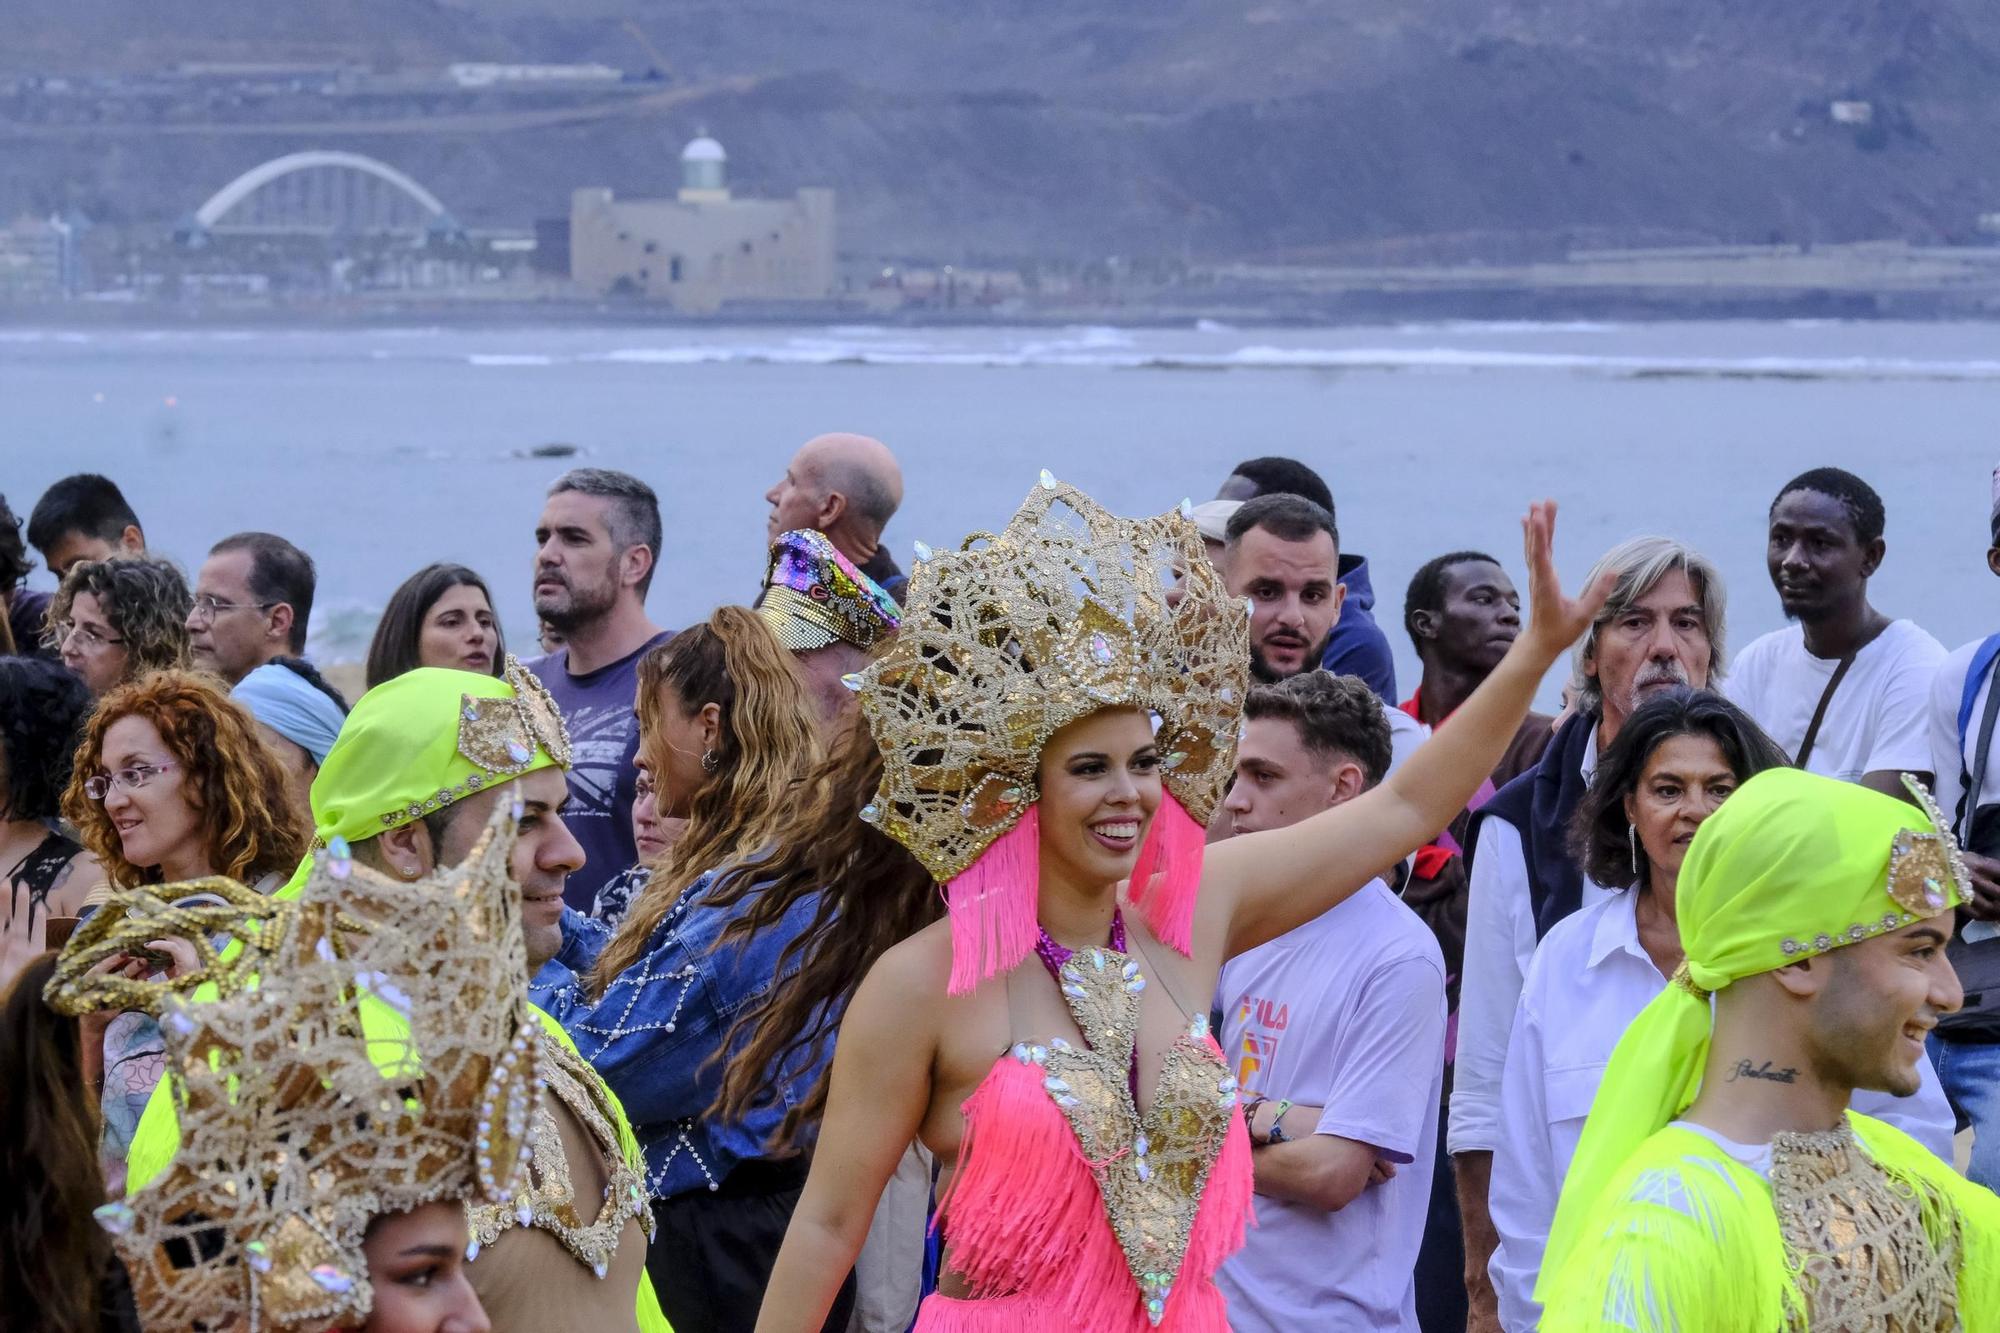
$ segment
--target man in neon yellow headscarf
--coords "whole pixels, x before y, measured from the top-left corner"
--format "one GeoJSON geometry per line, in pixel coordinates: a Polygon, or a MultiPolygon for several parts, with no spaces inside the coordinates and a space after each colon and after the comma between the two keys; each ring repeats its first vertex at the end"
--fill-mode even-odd
{"type": "MultiPolygon", "coordinates": [[[[559,819],[571,749],[559,712],[538,682],[510,661],[506,678],[421,668],[383,683],[357,702],[313,784],[314,848],[278,897],[297,894],[318,858],[329,858],[333,874],[352,858],[392,877],[414,880],[467,857],[499,801],[516,801],[521,823],[510,869],[523,894],[522,918],[531,975],[559,944],[564,877],[583,863],[583,852],[559,819]]],[[[534,1179],[511,1206],[469,1208],[474,1261],[467,1271],[496,1330],[580,1329],[670,1333],[643,1267],[651,1215],[643,1189],[643,1162],[621,1106],[553,1021],[538,1013],[544,1029],[539,1068],[550,1093],[532,1137],[534,1179]]],[[[128,1190],[140,1189],[169,1163],[179,1145],[172,1101],[164,1079],[146,1110],[129,1156],[128,1190]]],[[[399,1020],[389,1003],[363,1004],[363,1025],[385,1052],[402,1048],[392,1037],[399,1020]]]]}
{"type": "Polygon", "coordinates": [[[1786,1329],[1991,1333],[2000,1327],[2000,1202],[1892,1126],[1845,1109],[1855,1088],[1912,1093],[1928,1030],[1963,997],[1944,950],[1967,875],[1943,816],[1913,782],[1923,809],[1856,786],[1784,768],[1753,776],[1700,828],[1681,873],[1675,908],[1687,962],[1627,1030],[1607,1069],[1565,1184],[1537,1290],[1545,1333],[1617,1329],[1643,1333],[1766,1333],[1786,1329]]]}

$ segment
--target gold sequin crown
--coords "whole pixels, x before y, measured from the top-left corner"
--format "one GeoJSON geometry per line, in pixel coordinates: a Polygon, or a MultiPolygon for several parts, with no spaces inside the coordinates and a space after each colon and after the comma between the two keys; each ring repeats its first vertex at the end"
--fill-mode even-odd
{"type": "Polygon", "coordinates": [[[957,552],[919,551],[897,640],[883,658],[851,678],[885,762],[883,782],[862,816],[906,847],[943,883],[963,872],[1036,801],[1039,752],[1053,732],[1104,707],[1137,706],[1158,715],[1157,739],[1166,786],[1196,820],[1206,823],[1232,766],[1250,658],[1244,605],[1230,599],[1194,525],[1182,511],[1136,521],[1118,518],[1047,472],[1001,534],[973,534],[957,552]]]}
{"type": "Polygon", "coordinates": [[[146,1328],[311,1331],[366,1324],[373,1298],[361,1242],[371,1220],[440,1200],[504,1201],[516,1197],[530,1155],[525,1145],[542,1092],[516,888],[508,872],[518,811],[503,805],[465,863],[413,884],[391,880],[350,859],[322,855],[295,901],[241,900],[235,948],[214,948],[217,907],[200,916],[153,910],[186,890],[152,889],[113,898],[72,938],[47,992],[51,1003],[69,1013],[151,1001],[159,1016],[180,1135],[179,1150],[159,1177],[97,1213],[126,1266],[146,1328]],[[200,991],[185,1004],[172,987],[86,976],[91,965],[112,953],[174,933],[201,944],[200,991]]]}

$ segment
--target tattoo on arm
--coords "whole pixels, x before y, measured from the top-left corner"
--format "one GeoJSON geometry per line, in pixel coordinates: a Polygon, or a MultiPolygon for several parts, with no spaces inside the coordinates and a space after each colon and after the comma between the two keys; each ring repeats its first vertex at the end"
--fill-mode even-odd
{"type": "Polygon", "coordinates": [[[1788,1084],[1796,1083],[1797,1068],[1776,1069],[1768,1059],[1760,1066],[1753,1065],[1747,1060],[1740,1060],[1736,1066],[1730,1073],[1726,1081],[1733,1082],[1741,1078],[1755,1079],[1788,1084]]]}

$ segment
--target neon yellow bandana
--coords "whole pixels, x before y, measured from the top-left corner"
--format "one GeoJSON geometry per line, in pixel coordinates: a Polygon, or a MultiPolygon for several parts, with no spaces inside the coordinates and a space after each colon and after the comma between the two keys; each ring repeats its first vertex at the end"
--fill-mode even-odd
{"type": "Polygon", "coordinates": [[[1925,790],[1906,778],[1923,808],[1850,784],[1791,769],[1772,769],[1750,778],[1700,827],[1678,878],[1675,911],[1686,960],[1668,985],[1627,1028],[1605,1072],[1566,1179],[1542,1267],[1545,1279],[1561,1271],[1586,1213],[1629,1155],[1693,1103],[1713,1029],[1709,994],[1742,979],[1907,926],[1955,907],[1969,890],[1968,876],[1947,821],[1925,790]]]}

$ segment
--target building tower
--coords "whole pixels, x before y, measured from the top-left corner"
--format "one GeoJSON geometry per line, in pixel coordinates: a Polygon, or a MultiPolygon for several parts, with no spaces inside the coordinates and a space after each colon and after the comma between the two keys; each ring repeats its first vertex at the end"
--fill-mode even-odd
{"type": "Polygon", "coordinates": [[[727,155],[720,143],[704,133],[687,143],[681,154],[682,184],[678,197],[681,203],[727,203],[731,197],[726,178],[727,155]]]}

